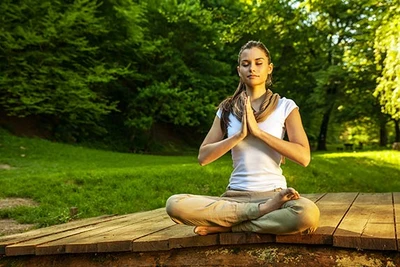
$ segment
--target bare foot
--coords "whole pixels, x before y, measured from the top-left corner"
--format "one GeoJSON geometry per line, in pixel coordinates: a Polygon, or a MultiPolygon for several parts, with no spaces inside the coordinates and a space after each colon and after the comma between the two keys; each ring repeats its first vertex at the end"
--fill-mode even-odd
{"type": "Polygon", "coordinates": [[[196,233],[198,235],[204,236],[210,234],[220,233],[225,232],[231,232],[231,228],[230,227],[214,226],[196,226],[194,229],[194,233],[196,233]]]}
{"type": "Polygon", "coordinates": [[[284,189],[274,196],[274,197],[259,205],[260,215],[261,216],[278,209],[286,202],[290,200],[295,200],[300,198],[299,194],[295,189],[291,188],[286,188],[288,189],[284,189]]]}

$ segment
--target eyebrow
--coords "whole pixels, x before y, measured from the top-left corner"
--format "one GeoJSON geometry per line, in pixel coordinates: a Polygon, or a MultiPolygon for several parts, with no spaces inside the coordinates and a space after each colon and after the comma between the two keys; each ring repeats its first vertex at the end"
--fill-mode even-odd
{"type": "MultiPolygon", "coordinates": [[[[265,60],[265,58],[261,58],[263,57],[259,58],[254,59],[256,60],[265,60]]],[[[251,61],[247,59],[242,59],[244,60],[240,60],[243,61],[251,61]]]]}

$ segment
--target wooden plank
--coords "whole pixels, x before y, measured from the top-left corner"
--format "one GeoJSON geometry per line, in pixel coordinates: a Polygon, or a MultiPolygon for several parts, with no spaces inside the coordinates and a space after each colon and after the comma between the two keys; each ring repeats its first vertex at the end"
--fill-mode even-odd
{"type": "MultiPolygon", "coordinates": [[[[28,255],[36,254],[36,248],[41,244],[62,240],[64,241],[59,242],[65,242],[64,239],[72,238],[76,235],[82,234],[86,232],[91,232],[97,229],[102,229],[99,231],[103,231],[103,229],[111,226],[119,225],[130,222],[132,215],[128,216],[125,216],[114,218],[114,220],[73,229],[33,239],[17,243],[17,244],[10,245],[5,248],[7,256],[28,255]]],[[[54,250],[56,254],[63,252],[62,248],[58,247],[54,250]]]]}
{"type": "MultiPolygon", "coordinates": [[[[54,254],[69,253],[66,247],[70,244],[72,244],[80,240],[84,240],[93,238],[93,240],[97,237],[106,235],[110,232],[117,230],[117,229],[136,224],[140,225],[144,221],[151,219],[151,218],[161,216],[165,214],[165,208],[156,209],[156,210],[138,213],[134,213],[127,217],[118,221],[114,220],[108,224],[103,224],[99,227],[83,233],[43,243],[36,246],[36,254],[41,255],[49,255],[54,254]]],[[[92,241],[92,244],[88,244],[85,246],[86,252],[97,252],[98,248],[98,244],[92,241]]],[[[80,252],[84,253],[85,251],[80,252]]]]}
{"type": "MultiPolygon", "coordinates": [[[[35,239],[22,242],[12,245],[5,247],[6,256],[32,255],[34,255],[36,250],[36,246],[39,244],[65,238],[71,236],[75,235],[89,231],[98,227],[98,225],[90,225],[92,226],[83,227],[47,236],[35,239]]],[[[61,252],[60,250],[56,252],[61,252]]]]}
{"type": "Polygon", "coordinates": [[[333,245],[333,234],[358,194],[359,193],[329,193],[320,198],[316,203],[320,211],[320,221],[318,229],[314,233],[306,235],[302,235],[298,234],[294,235],[278,235],[276,238],[276,242],[281,243],[293,243],[312,244],[316,244],[333,245]]]}
{"type": "Polygon", "coordinates": [[[175,225],[175,229],[178,233],[170,237],[169,242],[169,249],[184,248],[195,247],[219,245],[219,234],[212,234],[204,236],[199,236],[193,232],[194,228],[193,226],[175,225]]]}
{"type": "MultiPolygon", "coordinates": [[[[65,247],[71,240],[75,240],[81,236],[86,236],[90,235],[103,234],[109,231],[129,225],[135,222],[128,217],[120,220],[115,220],[110,222],[106,224],[98,225],[87,230],[88,231],[84,231],[71,235],[65,236],[61,236],[57,239],[52,236],[51,239],[45,239],[39,240],[34,244],[34,250],[36,255],[42,255],[61,254],[65,253],[65,247]]],[[[93,246],[97,246],[95,243],[93,246]]]]}
{"type": "Polygon", "coordinates": [[[392,193],[387,193],[383,194],[375,194],[371,196],[366,196],[370,202],[372,197],[372,208],[373,206],[371,217],[365,227],[363,233],[361,237],[361,241],[362,249],[389,250],[397,250],[396,234],[395,227],[394,215],[393,202],[393,198],[392,193]]]}
{"type": "Polygon", "coordinates": [[[157,251],[162,251],[171,249],[169,242],[172,239],[181,239],[186,238],[190,239],[198,235],[193,232],[194,227],[192,226],[174,224],[174,225],[166,228],[162,230],[140,238],[133,240],[132,245],[132,252],[157,251]]]}
{"type": "Polygon", "coordinates": [[[392,193],[379,193],[373,194],[361,193],[357,198],[334,234],[333,239],[333,245],[339,247],[346,247],[360,249],[385,250],[397,250],[393,209],[392,193]]]}
{"type": "Polygon", "coordinates": [[[0,255],[5,254],[5,250],[6,246],[15,244],[24,241],[33,240],[31,239],[39,238],[58,233],[92,225],[99,223],[105,222],[113,219],[117,216],[114,215],[106,215],[92,218],[84,219],[79,220],[58,225],[56,225],[44,228],[37,229],[22,233],[0,237],[0,255]]]}
{"type": "Polygon", "coordinates": [[[132,245],[133,241],[137,239],[154,233],[170,227],[176,224],[169,218],[165,220],[156,219],[153,221],[146,222],[139,226],[134,228],[132,227],[127,229],[126,237],[121,240],[118,233],[115,234],[116,238],[107,240],[106,242],[99,242],[98,247],[98,252],[104,252],[127,251],[132,251],[133,249],[132,245]]]}
{"type": "Polygon", "coordinates": [[[300,194],[301,196],[310,200],[316,202],[320,199],[326,195],[326,193],[315,193],[311,194],[300,194]]]}
{"type": "Polygon", "coordinates": [[[396,226],[396,233],[397,247],[399,251],[400,249],[400,192],[393,192],[393,199],[394,209],[395,217],[394,215],[396,226]]]}
{"type": "Polygon", "coordinates": [[[220,244],[226,245],[245,244],[270,243],[272,243],[276,241],[276,237],[275,235],[267,234],[263,234],[248,232],[236,232],[234,233],[221,233],[220,236],[220,244]]]}
{"type": "Polygon", "coordinates": [[[69,238],[72,239],[83,234],[86,235],[91,232],[98,231],[103,232],[110,228],[121,227],[121,225],[130,224],[134,222],[141,222],[142,218],[146,217],[151,217],[155,214],[165,212],[163,209],[146,212],[142,212],[114,217],[112,220],[100,221],[96,224],[86,225],[85,224],[63,231],[57,231],[52,234],[49,234],[24,241],[12,245],[8,245],[5,249],[5,253],[7,256],[28,255],[37,254],[37,249],[40,245],[53,242],[57,244],[51,248],[43,248],[39,249],[39,253],[43,253],[45,251],[52,251],[53,254],[63,253],[64,251],[63,246],[59,243],[65,243],[69,238]]]}
{"type": "Polygon", "coordinates": [[[166,213],[164,209],[161,213],[142,220],[138,223],[127,225],[125,225],[103,233],[99,233],[95,235],[90,234],[86,235],[76,236],[75,240],[70,240],[65,246],[65,253],[111,252],[115,252],[132,251],[132,242],[136,239],[153,233],[171,226],[175,224],[166,213]]]}

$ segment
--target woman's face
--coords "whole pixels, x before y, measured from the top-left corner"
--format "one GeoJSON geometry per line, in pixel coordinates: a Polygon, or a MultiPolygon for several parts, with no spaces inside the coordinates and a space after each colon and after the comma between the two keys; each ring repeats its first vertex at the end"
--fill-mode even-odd
{"type": "Polygon", "coordinates": [[[273,64],[269,62],[268,58],[264,51],[256,47],[251,48],[243,50],[243,51],[240,57],[240,63],[237,69],[242,82],[243,82],[249,87],[253,88],[257,86],[263,85],[265,89],[265,83],[268,77],[268,75],[272,73],[273,68],[273,64]]]}

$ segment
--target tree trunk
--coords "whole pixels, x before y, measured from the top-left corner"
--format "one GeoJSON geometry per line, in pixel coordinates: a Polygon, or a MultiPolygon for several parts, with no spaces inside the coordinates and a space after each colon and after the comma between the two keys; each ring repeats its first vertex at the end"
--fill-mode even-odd
{"type": "Polygon", "coordinates": [[[333,108],[333,102],[325,112],[323,116],[322,122],[320,128],[320,132],[318,138],[317,151],[326,151],[327,149],[326,144],[326,140],[331,112],[333,108]]]}
{"type": "Polygon", "coordinates": [[[393,141],[397,142],[400,142],[400,121],[398,120],[394,120],[395,128],[395,140],[393,141]]]}
{"type": "Polygon", "coordinates": [[[386,146],[388,141],[388,136],[386,126],[386,121],[383,117],[380,121],[380,146],[386,146]]]}

